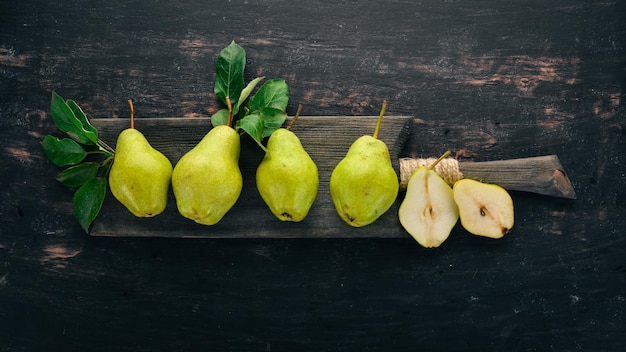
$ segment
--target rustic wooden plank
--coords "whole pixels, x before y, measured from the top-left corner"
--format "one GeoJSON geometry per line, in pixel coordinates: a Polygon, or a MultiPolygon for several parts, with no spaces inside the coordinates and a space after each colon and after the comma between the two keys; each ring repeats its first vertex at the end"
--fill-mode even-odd
{"type": "MultiPolygon", "coordinates": [[[[568,199],[576,199],[575,191],[564,169],[556,155],[541,156],[515,159],[478,162],[460,162],[453,158],[446,158],[436,165],[435,170],[451,185],[462,178],[471,178],[482,182],[498,184],[508,190],[528,192],[533,193],[568,199]]],[[[400,158],[401,170],[401,188],[405,188],[413,172],[418,166],[430,166],[438,159],[434,158],[422,159],[400,158]]]]}
{"type": "MultiPolygon", "coordinates": [[[[363,228],[353,228],[344,223],[337,215],[329,192],[329,178],[334,167],[344,156],[352,142],[360,136],[373,133],[377,117],[310,117],[302,116],[292,129],[300,138],[305,148],[319,168],[320,185],[317,198],[306,219],[299,223],[282,222],[274,217],[258,194],[255,183],[255,170],[263,155],[262,151],[246,134],[242,138],[240,165],[244,180],[244,186],[239,199],[235,205],[218,224],[211,226],[200,225],[183,217],[178,213],[171,190],[167,208],[163,213],[153,218],[135,218],[109,192],[102,209],[90,232],[94,236],[125,236],[218,238],[267,237],[401,237],[406,235],[399,223],[396,215],[399,201],[375,223],[363,228]]],[[[164,153],[174,164],[211,129],[210,118],[136,118],[136,128],[142,131],[153,146],[164,153]]],[[[386,116],[382,122],[379,138],[388,145],[394,167],[399,176],[398,158],[408,135],[410,126],[410,117],[386,116]]],[[[113,144],[119,132],[128,127],[128,119],[117,118],[93,119],[103,139],[113,144]]]]}
{"type": "Polygon", "coordinates": [[[576,199],[576,194],[564,169],[556,155],[548,155],[544,156],[505,160],[501,160],[481,162],[471,162],[459,163],[460,169],[465,177],[479,180],[489,183],[496,183],[508,190],[513,190],[529,192],[569,199],[576,199]]]}

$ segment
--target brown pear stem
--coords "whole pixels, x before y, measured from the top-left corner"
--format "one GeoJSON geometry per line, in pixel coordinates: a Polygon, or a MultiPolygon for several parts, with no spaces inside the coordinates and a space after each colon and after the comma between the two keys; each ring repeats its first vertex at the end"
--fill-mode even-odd
{"type": "Polygon", "coordinates": [[[130,128],[133,129],[134,129],[134,108],[133,103],[131,99],[129,99],[128,102],[130,110],[130,128]]]}
{"type": "Polygon", "coordinates": [[[373,136],[376,140],[378,137],[378,136],[382,119],[386,111],[387,105],[387,100],[384,100],[382,105],[379,117],[377,121],[377,122],[373,136]]]}
{"type": "Polygon", "coordinates": [[[227,108],[228,106],[228,111],[227,126],[231,126],[232,120],[232,115],[233,110],[232,103],[230,99],[231,98],[227,96],[226,98],[227,108]]]}
{"type": "Polygon", "coordinates": [[[300,115],[302,111],[303,107],[302,104],[299,104],[295,115],[294,116],[294,117],[286,127],[286,130],[290,130],[293,125],[300,115]]]}
{"type": "Polygon", "coordinates": [[[437,165],[440,162],[444,159],[448,157],[451,153],[450,149],[443,154],[435,161],[429,167],[430,170],[433,170],[437,165]]]}

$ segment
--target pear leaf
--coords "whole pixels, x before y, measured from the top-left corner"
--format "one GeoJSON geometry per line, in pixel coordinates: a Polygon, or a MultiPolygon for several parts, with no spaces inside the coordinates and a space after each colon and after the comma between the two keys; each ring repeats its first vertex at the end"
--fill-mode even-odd
{"type": "Polygon", "coordinates": [[[262,138],[263,132],[261,117],[259,114],[250,114],[237,121],[236,127],[242,129],[252,137],[259,142],[262,138]]]}
{"type": "MultiPolygon", "coordinates": [[[[270,136],[275,130],[281,127],[287,116],[285,111],[289,100],[289,92],[285,79],[272,79],[261,86],[252,97],[252,93],[258,85],[266,77],[257,77],[245,85],[243,74],[246,62],[246,55],[245,50],[233,41],[230,45],[222,50],[218,56],[216,64],[216,77],[214,91],[216,96],[223,104],[228,105],[227,97],[232,107],[231,115],[236,129],[241,129],[252,137],[265,151],[266,149],[262,144],[263,138],[270,136]]],[[[222,108],[211,117],[212,126],[226,125],[228,121],[229,111],[222,108]]]]}
{"type": "Polygon", "coordinates": [[[233,106],[238,106],[240,95],[245,86],[244,75],[244,71],[246,60],[245,50],[234,41],[220,52],[216,61],[216,76],[214,92],[217,97],[223,104],[227,104],[226,98],[229,98],[233,106]]]}
{"type": "Polygon", "coordinates": [[[74,215],[83,229],[88,233],[90,225],[96,217],[100,210],[106,194],[107,184],[107,179],[103,177],[97,177],[88,181],[76,191],[73,198],[74,210],[74,215]]]}
{"type": "Polygon", "coordinates": [[[263,108],[272,108],[285,111],[289,98],[289,89],[284,79],[272,79],[261,86],[255,95],[251,100],[250,107],[250,111],[254,112],[263,108]]]}
{"type": "Polygon", "coordinates": [[[100,164],[96,162],[85,162],[78,165],[72,166],[64,170],[57,176],[57,180],[65,185],[69,187],[77,187],[81,186],[92,179],[96,177],[100,166],[100,164]]]}
{"type": "Polygon", "coordinates": [[[286,119],[287,115],[285,111],[274,108],[267,107],[260,110],[260,114],[261,118],[260,121],[262,125],[262,138],[268,137],[275,131],[281,127],[286,119]]]}
{"type": "Polygon", "coordinates": [[[86,156],[86,152],[82,146],[72,139],[68,138],[61,139],[47,134],[42,141],[42,145],[45,153],[52,162],[58,166],[74,165],[80,163],[86,156]]]}
{"type": "Polygon", "coordinates": [[[101,209],[108,185],[107,177],[97,175],[107,175],[112,163],[115,152],[108,144],[98,138],[98,132],[75,101],[71,100],[66,101],[56,93],[52,91],[51,108],[51,115],[58,129],[67,134],[70,138],[60,139],[51,135],[46,135],[42,141],[44,152],[50,160],[58,166],[74,165],[65,169],[57,176],[57,180],[69,187],[80,187],[74,194],[74,215],[84,230],[88,232],[89,227],[101,209]],[[87,155],[100,154],[107,157],[103,162],[83,162],[87,155]]]}
{"type": "Polygon", "coordinates": [[[265,151],[267,151],[262,143],[263,135],[263,126],[262,117],[258,114],[253,114],[248,115],[241,119],[237,121],[236,128],[238,129],[242,129],[253,138],[258,145],[265,151]]]}
{"type": "Polygon", "coordinates": [[[220,110],[215,113],[215,114],[211,116],[211,123],[213,127],[216,127],[221,125],[225,125],[227,124],[228,116],[228,110],[226,109],[220,109],[220,110]]]}
{"type": "Polygon", "coordinates": [[[77,118],[71,107],[55,92],[53,92],[51,102],[51,114],[54,121],[58,128],[69,135],[73,139],[82,144],[93,145],[98,143],[98,136],[94,131],[85,129],[84,125],[79,118],[77,118]]]}
{"type": "Polygon", "coordinates": [[[242,105],[250,95],[258,83],[262,81],[265,77],[260,77],[256,78],[250,82],[248,84],[242,91],[238,102],[234,108],[233,114],[235,114],[239,112],[240,108],[242,105]]]}
{"type": "Polygon", "coordinates": [[[98,138],[98,133],[95,127],[91,124],[89,120],[83,111],[74,100],[68,99],[66,102],[67,104],[73,112],[75,116],[81,123],[84,129],[89,132],[95,135],[95,142],[98,138]]]}

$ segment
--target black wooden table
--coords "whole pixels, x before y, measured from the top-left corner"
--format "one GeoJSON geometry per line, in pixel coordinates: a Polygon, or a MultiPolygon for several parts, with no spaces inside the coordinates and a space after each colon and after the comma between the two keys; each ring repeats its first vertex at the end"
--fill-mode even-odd
{"type": "Polygon", "coordinates": [[[181,350],[248,351],[398,351],[432,350],[621,351],[626,345],[626,159],[624,92],[626,88],[626,29],[623,3],[618,1],[253,1],[23,1],[0,2],[0,351],[181,350]],[[54,180],[59,169],[46,159],[39,142],[55,129],[49,109],[51,91],[78,102],[91,118],[128,117],[127,99],[134,99],[137,117],[208,117],[220,107],[212,93],[217,52],[235,39],[248,52],[246,80],[260,75],[285,78],[291,90],[290,115],[303,103],[305,116],[376,116],[383,98],[389,101],[388,115],[412,116],[413,129],[402,156],[436,156],[448,148],[468,162],[558,154],[578,196],[574,201],[512,191],[516,209],[516,224],[511,234],[497,241],[472,237],[458,225],[443,246],[432,251],[422,248],[408,235],[404,238],[245,239],[105,238],[86,235],[72,216],[72,191],[54,180]]]}

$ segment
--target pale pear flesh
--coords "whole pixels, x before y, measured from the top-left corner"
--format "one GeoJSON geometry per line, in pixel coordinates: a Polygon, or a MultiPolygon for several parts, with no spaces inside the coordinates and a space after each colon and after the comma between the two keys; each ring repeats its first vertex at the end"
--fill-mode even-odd
{"type": "Polygon", "coordinates": [[[282,128],[273,132],[268,141],[267,146],[268,151],[257,168],[256,177],[257,188],[262,198],[275,216],[282,221],[300,222],[307,216],[317,195],[319,183],[318,169],[315,163],[304,149],[300,140],[294,133],[286,129],[282,128]]]}
{"type": "Polygon", "coordinates": [[[138,217],[153,217],[163,212],[167,204],[168,193],[172,171],[172,164],[162,153],[152,147],[141,132],[133,128],[122,131],[118,137],[114,159],[109,174],[109,187],[115,198],[121,203],[134,215],[138,217]]]}
{"type": "Polygon", "coordinates": [[[453,189],[454,198],[459,208],[460,219],[463,227],[469,232],[475,235],[493,238],[501,238],[511,230],[514,225],[514,207],[512,199],[508,192],[503,188],[498,185],[484,183],[470,179],[463,179],[455,183],[453,189]]]}
{"type": "Polygon", "coordinates": [[[344,158],[337,165],[331,174],[330,183],[330,193],[338,215],[349,225],[355,227],[362,227],[372,223],[390,209],[397,197],[399,186],[398,177],[391,163],[389,152],[385,143],[371,136],[367,135],[359,138],[352,144],[344,158]]]}
{"type": "Polygon", "coordinates": [[[231,127],[224,125],[211,129],[200,142],[177,162],[172,175],[172,185],[179,213],[185,217],[203,225],[213,225],[219,222],[234,205],[238,199],[243,186],[243,180],[239,166],[240,144],[239,134],[231,127]]]}
{"type": "Polygon", "coordinates": [[[458,220],[459,214],[457,206],[454,201],[452,188],[432,169],[422,166],[415,171],[409,180],[405,197],[400,206],[398,214],[400,222],[407,232],[422,246],[428,248],[438,247],[447,239],[458,220]]]}

